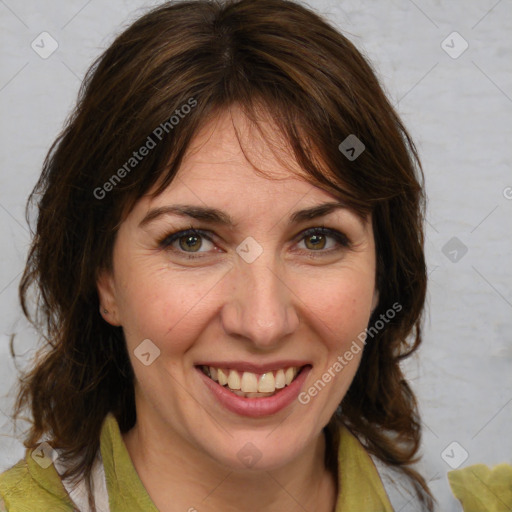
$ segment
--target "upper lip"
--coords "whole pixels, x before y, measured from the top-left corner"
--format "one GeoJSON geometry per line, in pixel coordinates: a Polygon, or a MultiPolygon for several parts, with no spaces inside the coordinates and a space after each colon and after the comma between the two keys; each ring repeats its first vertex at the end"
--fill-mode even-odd
{"type": "Polygon", "coordinates": [[[205,361],[196,363],[196,366],[207,366],[224,369],[231,369],[243,372],[250,372],[260,374],[286,368],[293,367],[300,368],[307,365],[311,365],[311,363],[307,361],[293,360],[282,360],[266,363],[254,363],[243,361],[205,361]]]}

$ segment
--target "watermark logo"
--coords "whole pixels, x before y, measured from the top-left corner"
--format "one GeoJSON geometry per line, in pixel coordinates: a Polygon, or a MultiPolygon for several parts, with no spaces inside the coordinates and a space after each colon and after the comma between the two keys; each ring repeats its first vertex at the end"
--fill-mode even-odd
{"type": "Polygon", "coordinates": [[[457,469],[466,461],[469,456],[468,452],[457,441],[453,441],[443,450],[441,454],[441,458],[453,469],[457,469]]]}
{"type": "Polygon", "coordinates": [[[339,151],[350,161],[356,160],[365,150],[365,146],[357,136],[353,134],[351,134],[342,141],[338,147],[339,151]]]}
{"type": "Polygon", "coordinates": [[[253,262],[263,253],[263,249],[259,243],[252,237],[248,237],[241,242],[236,249],[236,251],[240,257],[249,264],[253,262]]]}
{"type": "Polygon", "coordinates": [[[57,458],[57,452],[53,449],[49,443],[43,442],[34,449],[31,454],[32,459],[41,467],[44,469],[48,468],[57,458]]]}
{"type": "Polygon", "coordinates": [[[134,349],[134,354],[145,366],[149,366],[159,357],[161,352],[157,345],[156,345],[149,339],[145,339],[134,349]]]}
{"type": "Polygon", "coordinates": [[[462,259],[468,252],[468,248],[460,239],[456,237],[452,237],[441,249],[443,253],[452,263],[456,263],[462,259]]]}
{"type": "Polygon", "coordinates": [[[176,110],[170,118],[156,127],[139,149],[133,152],[131,157],[100,187],[94,189],[93,194],[96,199],[101,200],[106,197],[107,193],[110,192],[152,151],[163,138],[175,128],[183,118],[191,112],[193,108],[197,106],[197,100],[191,96],[188,101],[176,110]]]}
{"type": "Polygon", "coordinates": [[[246,467],[251,468],[261,459],[262,455],[261,451],[251,442],[248,442],[238,451],[237,456],[238,458],[246,467]]]}
{"type": "Polygon", "coordinates": [[[441,43],[441,47],[452,59],[456,59],[460,57],[469,47],[469,43],[464,39],[460,33],[454,31],[447,36],[441,43]]]}
{"type": "Polygon", "coordinates": [[[59,45],[58,43],[48,32],[44,31],[39,34],[31,43],[31,48],[43,59],[47,59],[58,49],[59,45]]]}

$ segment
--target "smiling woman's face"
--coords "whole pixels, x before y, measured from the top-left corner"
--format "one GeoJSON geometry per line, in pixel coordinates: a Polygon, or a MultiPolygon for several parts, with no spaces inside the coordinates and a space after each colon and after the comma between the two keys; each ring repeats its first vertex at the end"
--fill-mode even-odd
{"type": "Polygon", "coordinates": [[[203,128],[197,135],[173,182],[158,198],[143,197],[121,225],[115,242],[112,274],[100,277],[98,287],[107,322],[122,325],[136,379],[137,421],[152,425],[193,452],[235,468],[244,468],[244,449],[262,454],[258,467],[266,470],[288,464],[318,438],[349,387],[359,364],[361,351],[339,372],[331,369],[366,327],[377,298],[375,286],[375,247],[370,218],[365,222],[347,208],[317,208],[337,202],[334,196],[300,179],[297,173],[283,167],[238,109],[234,108],[203,128]],[[298,398],[330,369],[334,375],[306,405],[298,398]],[[242,145],[250,161],[276,179],[259,176],[243,154],[233,128],[233,120],[241,136],[242,145]],[[229,391],[230,387],[262,392],[261,396],[229,391]],[[290,386],[284,386],[294,367],[300,371],[290,386]],[[224,373],[229,380],[227,386],[219,385],[224,373]],[[198,232],[172,235],[193,228],[198,232]]]}

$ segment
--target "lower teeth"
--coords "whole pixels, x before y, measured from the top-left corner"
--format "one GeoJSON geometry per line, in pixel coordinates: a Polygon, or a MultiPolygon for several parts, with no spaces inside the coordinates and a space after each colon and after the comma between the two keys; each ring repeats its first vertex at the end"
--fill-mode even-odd
{"type": "Polygon", "coordinates": [[[238,396],[246,398],[251,398],[266,397],[273,396],[277,391],[277,390],[273,392],[244,392],[240,390],[233,390],[226,386],[223,386],[227,389],[238,396]]]}

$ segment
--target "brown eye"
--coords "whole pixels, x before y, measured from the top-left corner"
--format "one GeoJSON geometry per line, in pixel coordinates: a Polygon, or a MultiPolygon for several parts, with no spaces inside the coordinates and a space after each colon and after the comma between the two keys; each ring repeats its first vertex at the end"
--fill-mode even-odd
{"type": "Polygon", "coordinates": [[[326,236],[322,234],[311,234],[313,235],[309,235],[304,238],[306,247],[309,249],[314,250],[320,250],[325,248],[326,244],[326,236]]]}
{"type": "Polygon", "coordinates": [[[170,250],[178,254],[188,258],[204,256],[206,255],[202,253],[207,253],[214,249],[215,245],[210,238],[205,232],[195,229],[189,229],[176,232],[167,236],[159,242],[159,247],[166,250],[170,250]],[[194,252],[198,254],[197,256],[193,256],[194,252]]]}
{"type": "Polygon", "coordinates": [[[315,227],[302,232],[300,236],[300,246],[307,252],[310,257],[318,257],[349,248],[351,245],[350,241],[344,233],[334,229],[322,227],[315,227]]]}
{"type": "Polygon", "coordinates": [[[202,244],[202,240],[200,236],[196,235],[186,235],[178,238],[180,248],[187,252],[197,252],[201,248],[202,244]]]}

